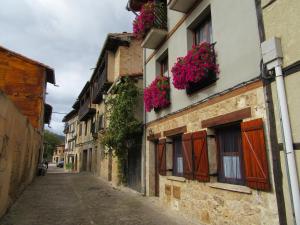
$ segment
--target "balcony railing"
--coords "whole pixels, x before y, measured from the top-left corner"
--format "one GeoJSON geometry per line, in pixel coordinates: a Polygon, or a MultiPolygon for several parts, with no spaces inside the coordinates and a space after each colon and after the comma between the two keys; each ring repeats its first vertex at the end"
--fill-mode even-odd
{"type": "Polygon", "coordinates": [[[142,43],[142,48],[156,49],[160,44],[166,37],[168,32],[167,31],[167,7],[165,3],[156,3],[154,11],[155,19],[152,27],[148,32],[142,43]]]}
{"type": "Polygon", "coordinates": [[[105,65],[104,68],[101,73],[94,82],[93,87],[92,103],[95,104],[97,104],[101,102],[103,97],[103,94],[108,90],[111,85],[107,78],[107,68],[105,65]]]}
{"type": "Polygon", "coordinates": [[[81,105],[78,113],[79,120],[81,121],[85,121],[89,119],[91,117],[96,113],[96,109],[92,108],[91,108],[90,104],[90,100],[89,102],[88,98],[82,106],[81,105]]]}

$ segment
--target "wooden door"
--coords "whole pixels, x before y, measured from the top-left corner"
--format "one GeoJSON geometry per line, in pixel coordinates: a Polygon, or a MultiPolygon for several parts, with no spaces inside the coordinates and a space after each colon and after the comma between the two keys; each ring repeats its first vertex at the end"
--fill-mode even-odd
{"type": "Polygon", "coordinates": [[[158,161],[159,163],[158,157],[159,153],[158,155],[158,142],[155,142],[155,196],[159,197],[159,165],[158,161]]]}

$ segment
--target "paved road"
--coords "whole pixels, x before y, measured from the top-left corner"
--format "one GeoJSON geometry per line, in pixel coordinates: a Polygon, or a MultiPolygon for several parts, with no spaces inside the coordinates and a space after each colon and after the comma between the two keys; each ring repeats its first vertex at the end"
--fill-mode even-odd
{"type": "Polygon", "coordinates": [[[0,225],[122,225],[138,225],[142,224],[149,225],[183,225],[190,224],[174,213],[158,207],[146,198],[138,195],[134,193],[126,192],[113,188],[105,182],[89,174],[77,174],[59,173],[64,170],[51,167],[50,171],[55,172],[42,177],[36,178],[32,185],[29,186],[10,210],[9,213],[0,220],[0,225]]]}

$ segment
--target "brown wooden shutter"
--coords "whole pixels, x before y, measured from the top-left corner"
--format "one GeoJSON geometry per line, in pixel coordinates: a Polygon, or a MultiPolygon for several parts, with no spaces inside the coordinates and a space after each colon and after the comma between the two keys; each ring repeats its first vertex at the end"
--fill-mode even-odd
{"type": "Polygon", "coordinates": [[[262,119],[258,119],[250,121],[241,123],[242,138],[243,148],[243,153],[245,169],[246,182],[248,187],[255,189],[262,190],[266,190],[264,191],[270,190],[270,186],[269,177],[267,157],[266,150],[263,123],[262,119]]]}
{"type": "Polygon", "coordinates": [[[160,175],[164,175],[165,177],[166,173],[166,139],[164,138],[165,139],[160,139],[158,145],[158,149],[156,150],[158,150],[157,154],[158,158],[158,167],[159,173],[160,175]]]}
{"type": "Polygon", "coordinates": [[[187,179],[193,179],[193,153],[192,138],[192,134],[190,133],[185,133],[187,134],[183,134],[182,138],[183,164],[183,169],[184,177],[187,179]]]}
{"type": "Polygon", "coordinates": [[[194,174],[195,178],[199,181],[205,182],[209,181],[209,165],[208,161],[207,142],[207,135],[206,131],[200,131],[198,132],[194,132],[192,136],[193,143],[194,157],[194,174]]]}

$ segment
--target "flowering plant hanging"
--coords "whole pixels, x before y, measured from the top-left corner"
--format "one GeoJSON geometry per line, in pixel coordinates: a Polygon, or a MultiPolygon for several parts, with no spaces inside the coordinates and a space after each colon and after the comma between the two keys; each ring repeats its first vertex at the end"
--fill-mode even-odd
{"type": "Polygon", "coordinates": [[[153,109],[157,110],[163,108],[168,107],[170,104],[170,85],[169,78],[162,76],[157,76],[155,80],[146,88],[144,90],[144,102],[146,111],[149,112],[153,109]]]}
{"type": "Polygon", "coordinates": [[[199,45],[193,46],[191,50],[187,54],[185,57],[179,57],[176,62],[171,71],[173,75],[173,84],[175,88],[180,89],[185,89],[189,88],[189,84],[198,83],[205,79],[210,73],[217,74],[219,71],[218,66],[215,62],[215,54],[211,44],[207,43],[208,42],[204,42],[199,45]]]}
{"type": "Polygon", "coordinates": [[[133,32],[137,38],[143,38],[153,25],[155,20],[155,3],[152,1],[150,1],[148,2],[142,6],[140,13],[135,19],[133,23],[133,32]]]}

